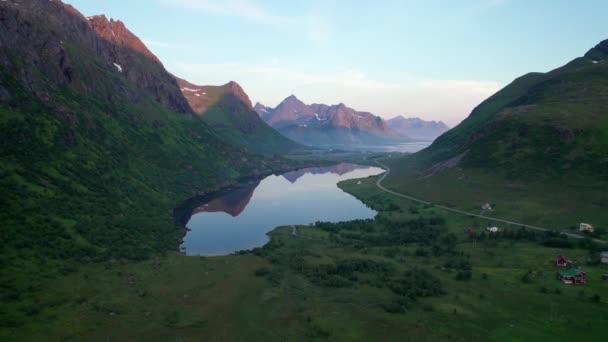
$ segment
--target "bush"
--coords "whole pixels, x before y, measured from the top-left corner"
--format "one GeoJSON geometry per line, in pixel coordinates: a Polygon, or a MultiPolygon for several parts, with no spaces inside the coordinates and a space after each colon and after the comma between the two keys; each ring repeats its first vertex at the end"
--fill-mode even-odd
{"type": "Polygon", "coordinates": [[[264,276],[268,275],[271,271],[268,267],[261,267],[257,269],[256,269],[254,273],[256,277],[257,276],[264,276]]]}
{"type": "Polygon", "coordinates": [[[472,277],[472,272],[468,270],[460,270],[456,275],[456,280],[459,281],[467,281],[471,279],[472,277]]]}

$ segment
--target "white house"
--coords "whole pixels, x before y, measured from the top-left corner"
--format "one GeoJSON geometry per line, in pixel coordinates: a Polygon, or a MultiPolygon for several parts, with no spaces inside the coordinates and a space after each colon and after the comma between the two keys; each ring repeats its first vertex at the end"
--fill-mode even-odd
{"type": "Polygon", "coordinates": [[[488,226],[486,229],[486,230],[490,232],[495,233],[499,231],[499,228],[495,226],[493,227],[488,226]]]}
{"type": "Polygon", "coordinates": [[[605,252],[601,252],[601,262],[605,264],[608,264],[608,251],[603,251],[605,252]]]}
{"type": "Polygon", "coordinates": [[[486,203],[482,205],[481,208],[483,210],[492,210],[492,206],[488,203],[486,203]]]}
{"type": "Polygon", "coordinates": [[[580,231],[583,231],[594,232],[594,227],[590,224],[584,223],[580,223],[579,228],[580,231]]]}

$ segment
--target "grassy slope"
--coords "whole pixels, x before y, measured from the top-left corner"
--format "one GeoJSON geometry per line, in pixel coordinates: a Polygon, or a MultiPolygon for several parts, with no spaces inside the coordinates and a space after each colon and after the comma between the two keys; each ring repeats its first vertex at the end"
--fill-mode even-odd
{"type": "Polygon", "coordinates": [[[224,94],[200,116],[209,125],[226,141],[230,143],[257,153],[272,154],[284,154],[293,153],[307,148],[292,141],[280,134],[262,121],[256,113],[245,105],[240,99],[232,94],[224,94]]]}
{"type": "MultiPolygon", "coordinates": [[[[366,244],[365,239],[373,231],[363,231],[346,224],[335,235],[319,228],[299,227],[300,235],[317,239],[294,238],[287,227],[272,231],[272,243],[261,251],[263,256],[247,255],[205,258],[176,255],[140,263],[124,265],[108,262],[87,266],[58,280],[36,299],[38,311],[24,304],[29,320],[24,326],[0,336],[21,339],[43,338],[70,340],[145,340],[154,339],[211,340],[407,340],[521,340],[574,339],[597,340],[606,334],[608,305],[604,294],[608,288],[608,283],[599,280],[600,275],[608,271],[605,266],[584,265],[589,255],[586,250],[545,248],[530,242],[510,240],[469,241],[462,232],[465,226],[481,231],[485,223],[468,217],[440,214],[445,220],[442,236],[451,231],[456,237],[455,254],[433,255],[431,246],[424,243],[394,244],[390,242],[366,244]],[[444,295],[418,299],[403,313],[389,313],[382,308],[395,300],[396,295],[386,287],[395,276],[412,267],[421,267],[439,279],[445,291],[444,295]],[[356,273],[347,287],[327,287],[314,282],[307,274],[310,267],[346,259],[370,260],[391,265],[394,269],[386,275],[371,273],[356,273]],[[581,287],[564,285],[555,279],[554,257],[564,252],[587,270],[590,283],[581,287]],[[461,252],[472,265],[472,279],[467,281],[456,281],[456,271],[442,268],[449,259],[460,257],[461,252]],[[254,276],[256,270],[270,270],[264,277],[254,276]],[[418,256],[417,249],[427,250],[427,256],[418,256]],[[600,294],[600,303],[592,300],[593,294],[600,294]],[[521,281],[525,273],[530,273],[528,282],[521,281]],[[351,240],[357,235],[363,240],[351,240]]],[[[369,178],[359,185],[354,181],[346,182],[343,187],[383,212],[372,230],[384,231],[382,222],[402,222],[422,216],[433,217],[439,213],[404,200],[388,197],[374,186],[375,178],[369,178]]],[[[440,238],[431,244],[442,246],[440,238]]]]}
{"type": "Polygon", "coordinates": [[[608,227],[608,215],[604,209],[608,194],[608,133],[608,62],[593,63],[591,57],[583,57],[547,74],[529,74],[515,81],[477,107],[465,121],[436,140],[431,147],[414,155],[388,162],[393,170],[387,181],[391,188],[428,200],[475,212],[485,203],[497,203],[495,216],[558,229],[572,227],[581,222],[589,222],[599,227],[608,227]],[[462,158],[457,167],[438,167],[442,162],[462,154],[462,158]]]}
{"type": "MultiPolygon", "coordinates": [[[[45,289],[51,279],[73,271],[81,265],[72,261],[86,262],[113,259],[141,259],[155,254],[177,249],[185,231],[175,226],[171,210],[185,198],[226,185],[240,177],[266,173],[287,167],[292,163],[279,158],[254,155],[222,142],[219,136],[198,118],[190,115],[174,113],[147,96],[88,51],[71,45],[66,39],[66,44],[78,62],[78,70],[87,77],[95,77],[96,95],[86,97],[65,86],[58,86],[40,73],[36,74],[36,85],[50,100],[43,102],[14,80],[20,70],[0,70],[0,83],[10,91],[10,98],[0,104],[0,187],[3,191],[0,215],[0,299],[3,309],[0,313],[0,326],[5,327],[21,325],[26,314],[22,308],[45,289]],[[137,94],[137,100],[131,100],[126,94],[137,94]]],[[[17,61],[25,57],[16,52],[14,56],[17,61]]],[[[158,67],[151,63],[142,63],[143,67],[158,67]]]]}

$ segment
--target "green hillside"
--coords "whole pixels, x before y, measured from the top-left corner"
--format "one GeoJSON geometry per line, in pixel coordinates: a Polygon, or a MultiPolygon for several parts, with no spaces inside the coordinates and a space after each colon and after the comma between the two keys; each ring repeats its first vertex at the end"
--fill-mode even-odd
{"type": "Polygon", "coordinates": [[[293,166],[293,162],[270,156],[253,155],[244,150],[222,142],[221,138],[199,118],[192,114],[176,83],[160,64],[124,46],[117,46],[98,38],[86,23],[86,19],[62,3],[30,1],[18,6],[6,6],[2,12],[10,14],[0,38],[3,47],[0,55],[0,187],[3,191],[0,201],[0,301],[4,310],[0,314],[0,323],[5,326],[19,323],[22,313],[20,309],[31,294],[41,292],[49,280],[91,261],[141,259],[177,250],[185,230],[175,225],[172,215],[173,208],[189,197],[227,185],[241,177],[265,174],[293,166]],[[63,58],[51,58],[58,52],[63,58]]]}
{"type": "Polygon", "coordinates": [[[558,229],[571,229],[580,222],[590,222],[601,227],[608,227],[608,216],[603,209],[608,200],[608,124],[608,41],[603,41],[584,56],[548,73],[532,73],[519,78],[476,107],[466,120],[440,137],[428,148],[414,155],[390,162],[395,171],[388,179],[394,188],[429,200],[472,211],[479,211],[482,204],[487,202],[498,204],[494,215],[558,229]]]}
{"type": "Polygon", "coordinates": [[[201,115],[202,120],[211,127],[226,141],[236,146],[239,146],[256,153],[271,154],[285,154],[307,149],[307,148],[292,141],[280,134],[261,120],[257,114],[236,96],[232,94],[224,94],[201,115]]]}

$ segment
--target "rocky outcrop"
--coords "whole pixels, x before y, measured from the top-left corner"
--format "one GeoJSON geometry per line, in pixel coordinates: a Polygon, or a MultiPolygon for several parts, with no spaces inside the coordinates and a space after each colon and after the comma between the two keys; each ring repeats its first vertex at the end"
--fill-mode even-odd
{"type": "Polygon", "coordinates": [[[46,95],[49,87],[56,89],[63,86],[67,86],[84,96],[117,103],[127,100],[137,102],[149,97],[157,101],[170,110],[181,113],[192,112],[175,81],[167,72],[155,56],[119,21],[108,20],[103,16],[86,18],[71,6],[56,0],[48,1],[24,0],[17,3],[9,1],[0,2],[0,66],[7,75],[26,88],[36,93],[43,101],[52,102],[53,98],[46,95]],[[100,72],[113,75],[114,82],[104,82],[109,77],[99,77],[100,72]]]}

